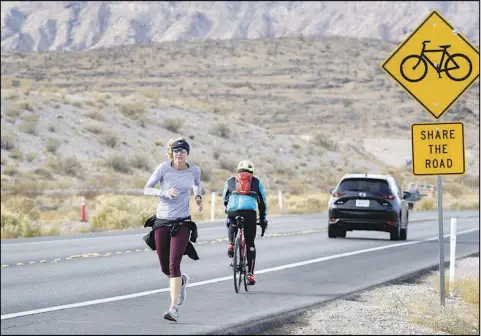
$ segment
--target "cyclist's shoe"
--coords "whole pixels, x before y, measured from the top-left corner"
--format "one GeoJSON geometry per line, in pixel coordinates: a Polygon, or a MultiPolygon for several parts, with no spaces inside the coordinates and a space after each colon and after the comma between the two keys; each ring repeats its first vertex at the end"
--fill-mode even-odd
{"type": "Polygon", "coordinates": [[[169,310],[164,314],[164,319],[176,322],[178,322],[179,318],[179,316],[178,307],[170,306],[169,310]]]}
{"type": "Polygon", "coordinates": [[[229,258],[233,258],[234,252],[234,244],[230,243],[228,246],[228,249],[227,254],[229,258]]]}
{"type": "Polygon", "coordinates": [[[182,277],[183,283],[181,287],[179,296],[178,301],[178,305],[182,305],[185,301],[187,296],[186,289],[186,287],[189,281],[189,276],[186,274],[182,274],[182,277]]]}
{"type": "Polygon", "coordinates": [[[248,286],[249,285],[254,285],[256,282],[254,275],[252,273],[248,273],[246,277],[247,277],[248,286]]]}

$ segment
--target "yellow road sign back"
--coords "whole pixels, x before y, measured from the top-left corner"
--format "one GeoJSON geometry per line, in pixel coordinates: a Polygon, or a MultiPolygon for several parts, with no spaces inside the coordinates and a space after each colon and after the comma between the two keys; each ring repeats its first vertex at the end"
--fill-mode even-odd
{"type": "Polygon", "coordinates": [[[475,82],[479,77],[479,51],[443,17],[435,9],[404,41],[380,67],[390,76],[407,92],[427,110],[435,119],[439,119],[475,82]]]}
{"type": "Polygon", "coordinates": [[[426,123],[412,124],[411,128],[412,146],[412,165],[413,175],[442,175],[465,174],[464,128],[462,122],[455,122],[453,123],[426,123]]]}

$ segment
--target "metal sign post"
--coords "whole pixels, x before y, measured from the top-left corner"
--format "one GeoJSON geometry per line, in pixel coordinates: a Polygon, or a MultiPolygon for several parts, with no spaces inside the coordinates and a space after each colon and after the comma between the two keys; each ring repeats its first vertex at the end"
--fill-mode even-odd
{"type": "Polygon", "coordinates": [[[445,272],[444,265],[444,241],[443,218],[442,195],[442,176],[437,175],[437,190],[438,188],[437,197],[438,221],[439,223],[439,235],[438,239],[439,245],[439,251],[440,257],[439,261],[440,275],[440,295],[441,305],[444,306],[445,304],[445,272]]]}

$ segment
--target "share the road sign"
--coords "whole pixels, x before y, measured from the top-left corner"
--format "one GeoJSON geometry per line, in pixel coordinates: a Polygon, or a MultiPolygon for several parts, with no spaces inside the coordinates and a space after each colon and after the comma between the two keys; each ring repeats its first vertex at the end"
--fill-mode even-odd
{"type": "Polygon", "coordinates": [[[427,17],[393,52],[380,67],[437,120],[451,108],[456,101],[474,84],[479,77],[479,51],[438,12],[434,10],[427,17]]]}
{"type": "Polygon", "coordinates": [[[412,124],[411,129],[413,166],[413,175],[442,175],[465,174],[464,138],[464,131],[463,124],[459,122],[453,123],[428,123],[412,124]]]}

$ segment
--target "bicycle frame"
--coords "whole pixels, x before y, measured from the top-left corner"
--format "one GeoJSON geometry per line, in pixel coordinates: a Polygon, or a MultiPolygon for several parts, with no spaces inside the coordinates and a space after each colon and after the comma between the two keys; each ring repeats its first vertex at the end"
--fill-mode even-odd
{"type": "Polygon", "coordinates": [[[423,46],[418,62],[413,68],[415,70],[421,62],[421,59],[425,59],[438,73],[445,72],[452,70],[459,69],[460,67],[455,61],[453,58],[452,61],[454,63],[455,67],[442,69],[441,66],[442,65],[446,55],[448,59],[451,56],[447,50],[447,48],[435,49],[426,49],[426,44],[427,43],[423,42],[423,46]],[[424,54],[427,53],[434,53],[436,52],[442,52],[442,54],[440,62],[438,67],[424,54]]]}

